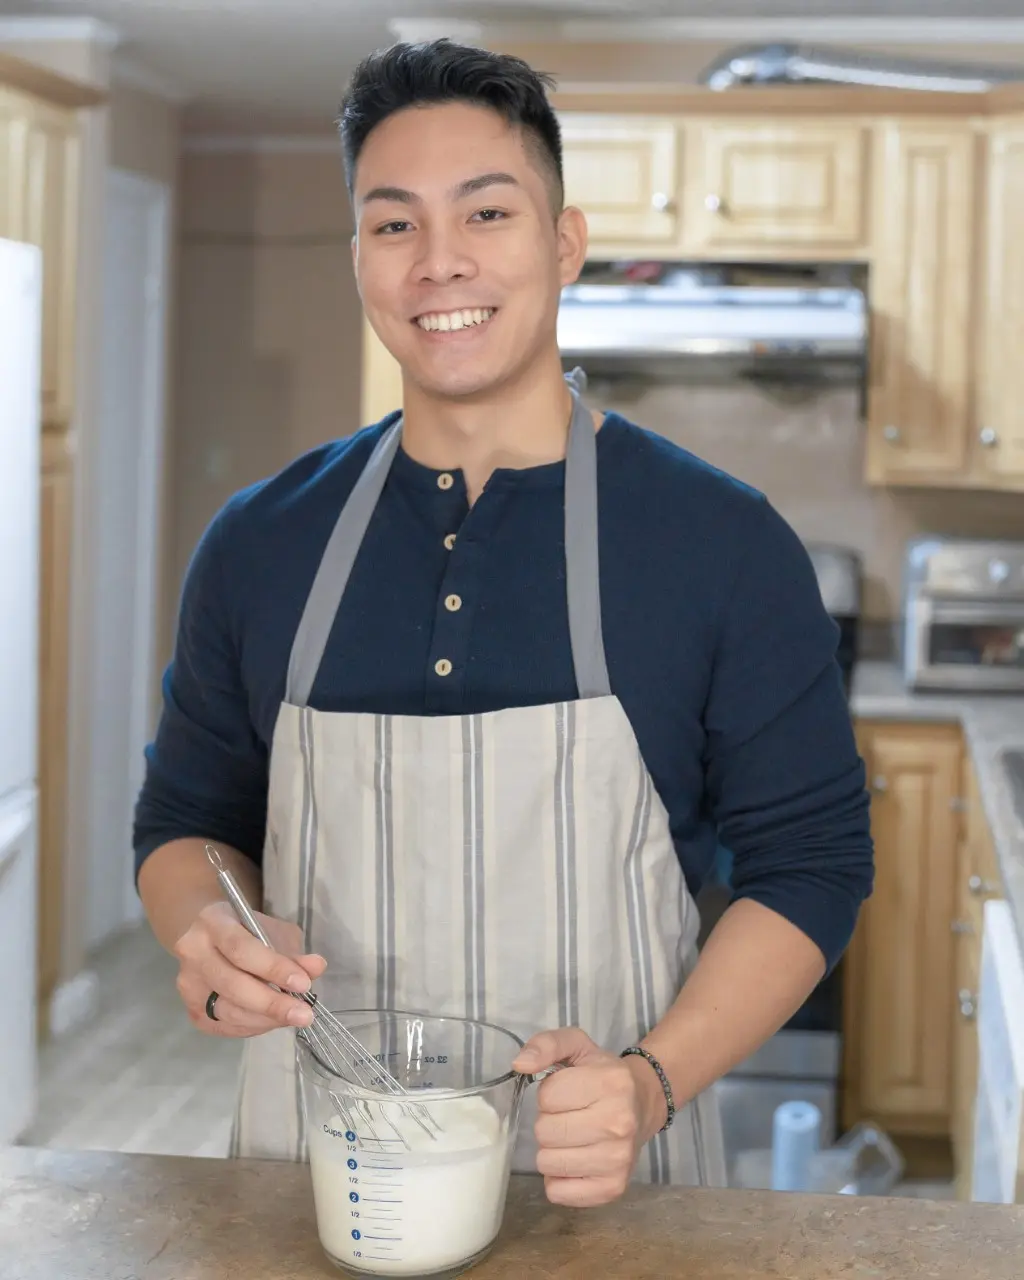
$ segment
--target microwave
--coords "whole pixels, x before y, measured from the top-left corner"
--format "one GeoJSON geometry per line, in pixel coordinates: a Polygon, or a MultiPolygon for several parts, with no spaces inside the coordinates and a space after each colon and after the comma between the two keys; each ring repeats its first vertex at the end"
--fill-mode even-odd
{"type": "Polygon", "coordinates": [[[909,689],[925,691],[1024,693],[1024,542],[921,538],[908,544],[904,567],[902,659],[904,681],[909,689]]]}

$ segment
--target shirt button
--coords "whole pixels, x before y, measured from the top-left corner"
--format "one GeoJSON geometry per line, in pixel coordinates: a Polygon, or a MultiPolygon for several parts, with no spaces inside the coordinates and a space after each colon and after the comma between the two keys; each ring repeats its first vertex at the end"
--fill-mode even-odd
{"type": "Polygon", "coordinates": [[[447,659],[444,658],[437,661],[434,668],[437,675],[443,677],[449,675],[452,670],[452,663],[447,659]]]}
{"type": "Polygon", "coordinates": [[[451,594],[445,598],[445,605],[448,610],[452,612],[458,611],[462,605],[461,597],[456,594],[451,594]]]}
{"type": "Polygon", "coordinates": [[[455,544],[456,538],[456,534],[447,534],[444,539],[444,545],[447,550],[452,550],[455,544]]]}
{"type": "Polygon", "coordinates": [[[439,474],[437,480],[437,484],[440,489],[447,490],[451,488],[454,482],[451,474],[446,472],[439,474]]]}

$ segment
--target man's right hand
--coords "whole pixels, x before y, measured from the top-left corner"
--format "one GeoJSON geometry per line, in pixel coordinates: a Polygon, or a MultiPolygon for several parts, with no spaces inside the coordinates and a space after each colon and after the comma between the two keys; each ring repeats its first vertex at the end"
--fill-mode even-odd
{"type": "Polygon", "coordinates": [[[268,948],[240,924],[229,902],[219,901],[207,905],[172,948],[180,964],[177,987],[194,1025],[205,1033],[227,1037],[250,1037],[283,1027],[308,1026],[313,1019],[310,1007],[292,996],[271,990],[270,982],[286,991],[305,992],[327,967],[322,956],[300,954],[302,935],[298,926],[255,912],[274,949],[268,948]],[[217,992],[216,1021],[207,1016],[205,1005],[212,990],[217,992]]]}

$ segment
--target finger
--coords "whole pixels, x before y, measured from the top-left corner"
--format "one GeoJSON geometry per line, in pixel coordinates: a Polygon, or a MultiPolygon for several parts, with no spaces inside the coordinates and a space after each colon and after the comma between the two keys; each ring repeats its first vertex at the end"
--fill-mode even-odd
{"type": "Polygon", "coordinates": [[[536,1166],[539,1173],[561,1179],[613,1177],[627,1182],[633,1162],[634,1151],[631,1144],[614,1140],[581,1147],[541,1148],[537,1153],[536,1166]]]}
{"type": "Polygon", "coordinates": [[[205,1001],[210,991],[217,991],[221,997],[251,1014],[256,1014],[268,1019],[276,1026],[306,1026],[312,1021],[312,1012],[306,1004],[287,994],[275,992],[262,981],[234,967],[217,952],[212,950],[198,964],[183,966],[179,986],[189,1003],[205,1001]]]}
{"type": "Polygon", "coordinates": [[[574,1065],[593,1053],[602,1054],[602,1050],[580,1028],[570,1027],[539,1033],[528,1040],[512,1064],[514,1071],[532,1074],[560,1063],[574,1065]]]}
{"type": "Polygon", "coordinates": [[[218,995],[214,1010],[216,1018],[211,1020],[206,1013],[205,997],[200,1006],[190,1010],[194,1024],[206,1033],[228,1038],[242,1038],[255,1036],[279,1029],[279,1024],[263,1016],[245,1010],[218,995]]]}
{"type": "Polygon", "coordinates": [[[628,1184],[617,1178],[609,1177],[570,1178],[545,1177],[545,1193],[550,1203],[579,1208],[594,1207],[610,1203],[619,1198],[624,1192],[628,1184]]]}
{"type": "Polygon", "coordinates": [[[626,1141],[634,1143],[637,1131],[637,1122],[634,1114],[628,1110],[593,1105],[579,1110],[550,1113],[539,1113],[534,1125],[534,1132],[538,1146],[542,1148],[579,1148],[607,1142],[626,1141]]]}
{"type": "Polygon", "coordinates": [[[210,915],[205,922],[209,937],[218,952],[236,968],[288,991],[303,992],[308,990],[311,982],[310,975],[297,959],[267,947],[235,920],[218,913],[210,915]]]}
{"type": "Polygon", "coordinates": [[[327,961],[323,956],[314,953],[306,955],[299,955],[294,957],[313,981],[321,977],[327,968],[327,961]]]}
{"type": "Polygon", "coordinates": [[[538,1111],[552,1113],[577,1111],[608,1100],[614,1105],[632,1098],[635,1087],[628,1071],[619,1071],[617,1060],[612,1059],[611,1064],[576,1065],[555,1073],[541,1082],[537,1092],[538,1111]]]}

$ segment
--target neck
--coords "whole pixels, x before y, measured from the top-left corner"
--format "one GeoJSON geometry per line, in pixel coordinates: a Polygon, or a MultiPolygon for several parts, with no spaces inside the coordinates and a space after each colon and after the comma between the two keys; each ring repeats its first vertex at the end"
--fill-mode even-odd
{"type": "Polygon", "coordinates": [[[402,448],[416,461],[433,469],[462,470],[471,502],[479,496],[493,471],[499,468],[523,469],[558,461],[565,457],[572,404],[571,394],[563,376],[557,350],[550,358],[518,377],[477,396],[457,400],[436,397],[404,379],[402,448]]]}

